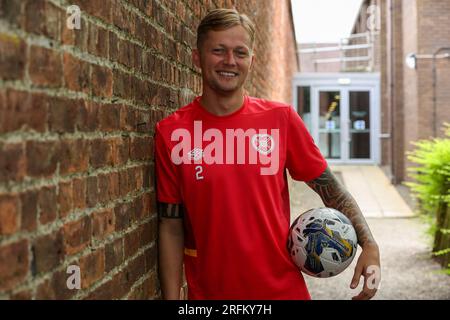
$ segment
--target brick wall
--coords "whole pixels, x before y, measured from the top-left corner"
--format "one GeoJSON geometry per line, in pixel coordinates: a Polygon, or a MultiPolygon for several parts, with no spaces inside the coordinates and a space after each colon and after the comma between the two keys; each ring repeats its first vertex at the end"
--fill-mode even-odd
{"type": "Polygon", "coordinates": [[[404,66],[405,54],[403,48],[403,38],[405,35],[402,31],[402,16],[403,10],[402,5],[402,1],[390,0],[392,7],[390,14],[393,17],[388,17],[387,21],[392,21],[392,33],[389,37],[387,43],[389,52],[388,57],[390,61],[389,76],[390,84],[388,85],[389,91],[389,98],[390,108],[393,109],[391,115],[393,119],[388,119],[393,123],[392,136],[392,144],[393,160],[392,167],[393,183],[397,184],[404,180],[405,175],[404,152],[404,119],[405,115],[404,96],[404,66]]]}
{"type": "MultiPolygon", "coordinates": [[[[412,146],[408,141],[415,141],[419,138],[418,121],[418,101],[419,97],[418,76],[417,70],[413,70],[407,67],[403,68],[403,78],[405,79],[403,87],[403,92],[404,108],[405,112],[403,121],[404,125],[405,152],[412,150],[412,146]]],[[[414,52],[418,52],[418,40],[417,35],[418,31],[417,18],[418,14],[416,0],[402,0],[402,10],[403,30],[407,30],[407,32],[403,32],[403,52],[406,54],[414,52]]],[[[410,166],[404,154],[405,165],[410,166]]]]}
{"type": "Polygon", "coordinates": [[[404,151],[404,134],[403,130],[404,120],[403,87],[403,73],[404,57],[403,48],[402,1],[388,0],[382,8],[382,14],[380,36],[381,41],[377,50],[381,53],[378,67],[381,71],[382,77],[382,128],[384,133],[390,133],[390,138],[382,140],[383,159],[382,163],[384,171],[391,179],[392,183],[399,183],[403,180],[404,174],[404,165],[403,161],[404,151]]]}
{"type": "MultiPolygon", "coordinates": [[[[444,0],[430,1],[405,1],[403,3],[403,35],[404,55],[414,52],[418,54],[427,55],[431,54],[441,47],[450,47],[450,36],[448,32],[450,25],[447,18],[450,14],[450,2],[444,0]]],[[[414,147],[411,142],[433,136],[433,86],[432,63],[431,59],[418,59],[416,70],[404,67],[404,107],[405,111],[404,126],[405,139],[404,143],[405,151],[411,151],[414,147]]],[[[450,121],[450,109],[447,104],[450,97],[450,59],[436,60],[437,80],[436,93],[437,103],[436,124],[438,136],[443,136],[442,123],[450,121]]],[[[412,165],[404,155],[404,163],[408,166],[412,165]]]]}
{"type": "MultiPolygon", "coordinates": [[[[388,60],[388,40],[386,36],[388,29],[387,13],[389,9],[386,1],[375,0],[372,3],[380,8],[381,17],[379,35],[375,44],[375,54],[374,69],[380,72],[380,86],[381,94],[380,109],[381,113],[380,117],[381,125],[380,124],[381,133],[391,133],[391,139],[381,139],[381,164],[384,168],[389,165],[391,157],[391,151],[392,135],[390,121],[391,111],[389,107],[389,81],[388,77],[390,72],[388,60]]],[[[392,173],[388,170],[386,170],[389,176],[392,173]]]]}
{"type": "MultiPolygon", "coordinates": [[[[445,0],[423,0],[417,1],[418,21],[418,53],[423,54],[431,54],[442,47],[446,47],[450,48],[450,23],[448,19],[450,12],[450,2],[445,0]]],[[[419,83],[419,100],[418,113],[419,138],[427,138],[433,135],[433,130],[434,120],[432,115],[433,111],[432,67],[430,59],[424,61],[420,61],[417,70],[419,83]]],[[[437,68],[437,85],[436,89],[437,105],[436,109],[437,113],[436,119],[437,135],[443,137],[445,133],[440,129],[445,121],[450,122],[450,110],[448,103],[450,96],[450,58],[443,60],[438,60],[436,64],[437,68]]],[[[449,49],[441,53],[450,53],[449,49]]]]}
{"type": "Polygon", "coordinates": [[[156,251],[157,219],[155,209],[155,197],[153,151],[153,132],[155,123],[201,92],[201,78],[191,61],[191,52],[197,24],[209,8],[234,5],[251,16],[257,24],[256,64],[247,87],[250,94],[291,103],[291,75],[298,70],[289,1],[254,0],[250,1],[94,0],[0,0],[0,298],[23,299],[114,299],[118,298],[133,299],[159,298],[156,251]],[[66,26],[66,7],[76,3],[82,10],[81,30],[69,30],[66,26]],[[81,290],[69,290],[66,285],[68,265],[80,265],[82,285],[81,290]]]}
{"type": "Polygon", "coordinates": [[[298,71],[299,67],[296,55],[296,44],[290,4],[289,0],[274,1],[272,0],[242,0],[238,1],[233,1],[237,9],[247,14],[255,22],[257,30],[256,32],[255,55],[256,53],[255,67],[249,77],[246,88],[250,94],[291,104],[292,102],[292,89],[291,80],[293,75],[298,71]]]}

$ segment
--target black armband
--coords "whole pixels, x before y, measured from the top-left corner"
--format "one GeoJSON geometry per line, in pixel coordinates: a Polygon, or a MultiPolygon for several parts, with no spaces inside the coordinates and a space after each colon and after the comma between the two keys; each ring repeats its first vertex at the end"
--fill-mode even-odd
{"type": "Polygon", "coordinates": [[[157,202],[157,211],[160,218],[183,218],[184,214],[183,205],[181,204],[173,204],[161,202],[157,202]]]}

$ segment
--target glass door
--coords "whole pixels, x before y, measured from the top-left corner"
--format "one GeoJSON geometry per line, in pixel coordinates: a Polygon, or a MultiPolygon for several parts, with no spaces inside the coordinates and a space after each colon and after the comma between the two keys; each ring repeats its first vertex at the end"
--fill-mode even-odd
{"type": "Polygon", "coordinates": [[[310,74],[295,74],[293,81],[293,105],[304,121],[316,144],[324,156],[330,164],[381,164],[381,140],[387,136],[381,133],[380,88],[380,75],[376,73],[338,73],[310,74]]]}
{"type": "Polygon", "coordinates": [[[371,88],[363,88],[315,87],[314,91],[312,105],[312,118],[313,136],[321,152],[325,158],[331,162],[342,163],[363,163],[372,161],[373,155],[373,117],[371,88]]]}
{"type": "Polygon", "coordinates": [[[342,149],[341,145],[342,139],[342,127],[341,123],[342,117],[342,100],[341,89],[319,89],[317,95],[317,109],[318,117],[317,121],[318,129],[318,146],[325,158],[338,160],[342,159],[342,149]]]}
{"type": "Polygon", "coordinates": [[[371,159],[371,125],[370,90],[364,90],[358,91],[350,90],[349,93],[349,134],[348,159],[371,159]]]}

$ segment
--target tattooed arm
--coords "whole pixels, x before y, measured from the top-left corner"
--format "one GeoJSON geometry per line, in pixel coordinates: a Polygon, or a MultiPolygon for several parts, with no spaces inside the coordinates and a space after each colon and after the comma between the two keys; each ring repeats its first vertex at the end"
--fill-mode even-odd
{"type": "Polygon", "coordinates": [[[182,283],[182,269],[184,253],[183,208],[182,204],[171,204],[158,202],[157,207],[159,219],[158,255],[159,263],[159,275],[163,299],[172,300],[176,300],[180,299],[180,291],[182,283]]]}
{"type": "Polygon", "coordinates": [[[328,166],[323,174],[317,178],[307,182],[308,186],[318,193],[326,207],[334,208],[347,216],[354,226],[358,239],[359,244],[363,250],[358,260],[350,287],[353,289],[357,287],[362,274],[365,278],[363,291],[352,299],[370,299],[375,295],[380,279],[380,258],[378,246],[360,209],[354,199],[341,183],[335,178],[328,166]],[[374,272],[373,275],[368,273],[368,269],[374,272]]]}
{"type": "Polygon", "coordinates": [[[359,246],[363,247],[368,244],[376,244],[366,221],[359,207],[354,199],[341,183],[336,178],[328,167],[323,174],[314,180],[307,182],[308,186],[318,193],[327,208],[328,207],[333,208],[341,212],[349,218],[353,225],[357,234],[359,246]]]}

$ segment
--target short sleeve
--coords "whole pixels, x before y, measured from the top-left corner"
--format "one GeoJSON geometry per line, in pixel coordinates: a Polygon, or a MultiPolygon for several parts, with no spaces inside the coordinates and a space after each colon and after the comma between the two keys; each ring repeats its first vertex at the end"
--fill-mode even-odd
{"type": "Polygon", "coordinates": [[[178,178],[177,167],[171,160],[170,153],[171,152],[164,139],[162,132],[160,130],[159,125],[157,123],[155,133],[155,155],[156,177],[156,189],[157,199],[159,202],[172,203],[181,203],[182,201],[180,190],[180,182],[178,178]]]}
{"type": "Polygon", "coordinates": [[[299,181],[310,181],[320,176],[325,170],[327,166],[327,163],[306,127],[303,121],[297,113],[292,107],[289,107],[288,125],[287,150],[286,166],[292,178],[299,181]]]}

